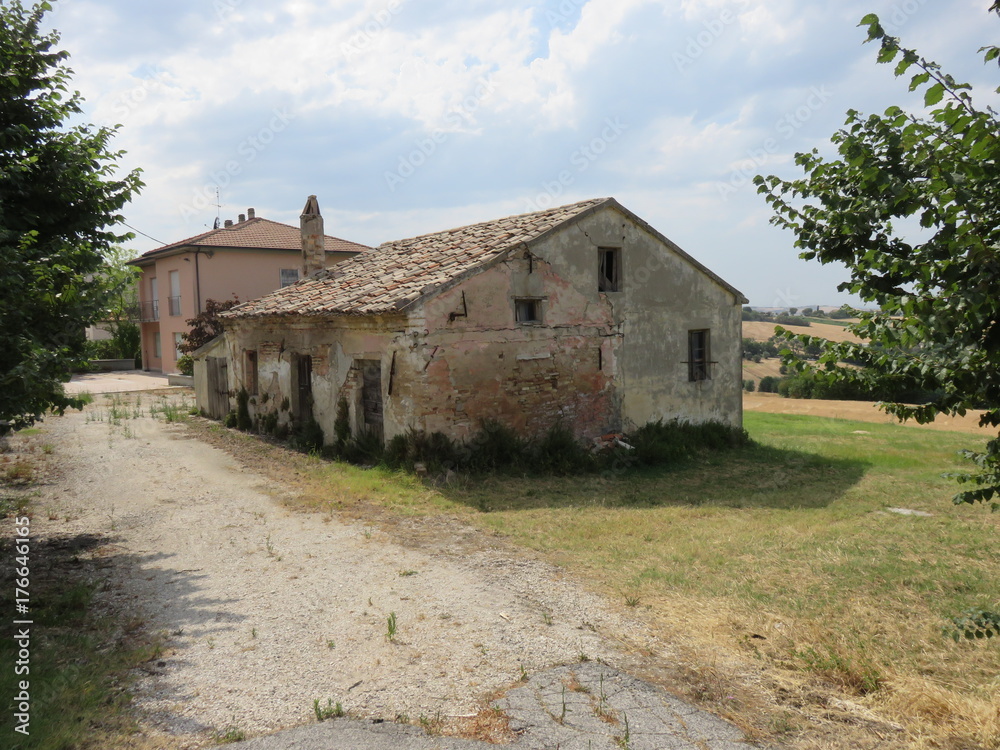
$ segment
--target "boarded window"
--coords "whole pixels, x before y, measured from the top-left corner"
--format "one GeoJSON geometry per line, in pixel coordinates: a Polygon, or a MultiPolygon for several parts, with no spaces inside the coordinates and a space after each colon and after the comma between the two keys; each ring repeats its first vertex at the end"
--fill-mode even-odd
{"type": "Polygon", "coordinates": [[[688,360],[690,381],[701,381],[710,379],[710,329],[689,330],[689,351],[688,360]]]}
{"type": "Polygon", "coordinates": [[[280,269],[280,287],[283,288],[296,283],[299,279],[299,268],[292,268],[290,269],[280,269]]]}
{"type": "Polygon", "coordinates": [[[250,395],[257,395],[258,391],[258,355],[257,351],[246,351],[246,386],[247,390],[250,395]]]}
{"type": "Polygon", "coordinates": [[[621,251],[617,248],[599,248],[599,269],[598,288],[600,292],[616,292],[620,290],[620,279],[621,251]]]}
{"type": "Polygon", "coordinates": [[[514,301],[515,307],[515,320],[519,323],[541,323],[541,301],[537,299],[519,298],[514,301]]]}

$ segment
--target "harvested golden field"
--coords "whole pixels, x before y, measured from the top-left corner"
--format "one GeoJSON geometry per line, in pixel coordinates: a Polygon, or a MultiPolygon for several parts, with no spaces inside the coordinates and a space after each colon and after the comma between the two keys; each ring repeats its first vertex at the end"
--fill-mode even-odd
{"type": "MultiPolygon", "coordinates": [[[[797,334],[804,334],[821,337],[833,341],[856,341],[860,340],[842,325],[815,323],[809,326],[797,326],[793,325],[781,326],[787,330],[797,334]]],[[[770,322],[754,321],[743,321],[743,337],[759,341],[765,341],[774,335],[775,324],[770,322]]]]}
{"type": "Polygon", "coordinates": [[[782,377],[779,370],[781,363],[780,358],[767,358],[758,363],[748,360],[743,360],[743,379],[751,379],[758,383],[761,378],[769,376],[782,377]]]}

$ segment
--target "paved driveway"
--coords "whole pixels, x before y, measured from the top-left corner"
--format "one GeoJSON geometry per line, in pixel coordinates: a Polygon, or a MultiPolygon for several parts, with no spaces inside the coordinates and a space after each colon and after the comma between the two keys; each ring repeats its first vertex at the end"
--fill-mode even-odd
{"type": "Polygon", "coordinates": [[[85,391],[94,394],[154,390],[170,388],[166,374],[148,372],[137,370],[75,374],[65,388],[68,394],[75,395],[85,391]]]}

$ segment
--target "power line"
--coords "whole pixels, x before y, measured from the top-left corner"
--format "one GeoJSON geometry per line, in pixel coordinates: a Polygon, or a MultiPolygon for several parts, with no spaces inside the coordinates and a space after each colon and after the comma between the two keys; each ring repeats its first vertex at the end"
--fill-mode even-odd
{"type": "Polygon", "coordinates": [[[165,245],[166,243],[151,236],[122,221],[121,223],[125,226],[137,233],[154,241],[161,245],[165,245]]]}

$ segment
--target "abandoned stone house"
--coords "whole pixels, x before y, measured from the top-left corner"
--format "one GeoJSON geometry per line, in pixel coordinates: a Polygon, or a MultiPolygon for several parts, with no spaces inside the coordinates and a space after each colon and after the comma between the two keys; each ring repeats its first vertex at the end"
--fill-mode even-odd
{"type": "MultiPolygon", "coordinates": [[[[475,432],[483,419],[498,419],[525,434],[538,434],[559,421],[580,438],[627,430],[658,418],[742,424],[741,311],[745,296],[613,199],[606,197],[388,243],[224,313],[228,382],[203,385],[233,392],[246,388],[255,417],[272,413],[284,424],[316,419],[330,442],[340,398],[345,398],[353,431],[372,430],[387,439],[408,429],[442,432],[460,440],[475,432]]],[[[322,217],[312,196],[301,219],[304,263],[313,270],[314,238],[323,235],[322,217]]]]}

